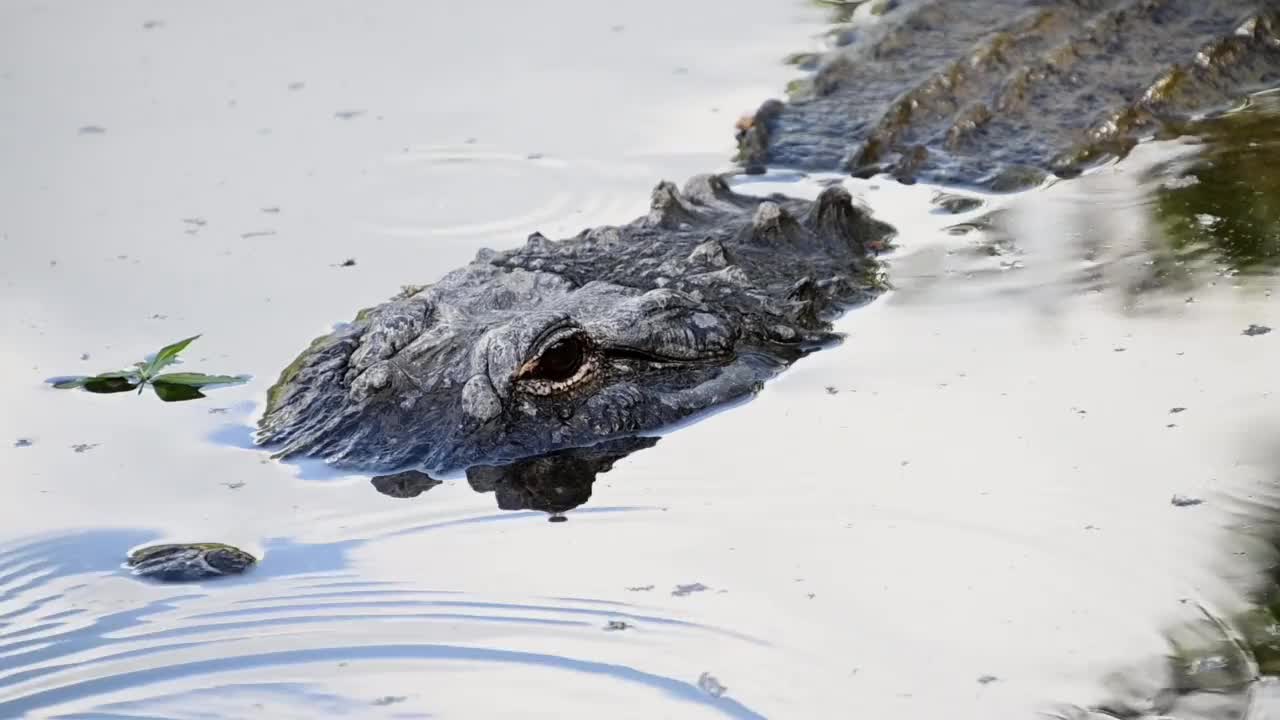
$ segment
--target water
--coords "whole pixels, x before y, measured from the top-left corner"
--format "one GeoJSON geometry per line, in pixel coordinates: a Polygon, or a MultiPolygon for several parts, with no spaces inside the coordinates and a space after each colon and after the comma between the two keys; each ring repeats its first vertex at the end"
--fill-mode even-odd
{"type": "MultiPolygon", "coordinates": [[[[274,463],[247,442],[267,387],[308,340],[408,284],[427,283],[488,247],[511,247],[535,229],[553,237],[641,214],[654,182],[729,166],[734,115],[780,90],[793,72],[781,58],[820,45],[828,7],[774,2],[589,6],[563,1],[552,7],[381,5],[376,9],[134,4],[106,8],[13,3],[1,9],[0,89],[8,98],[0,146],[0,354],[5,412],[0,413],[0,717],[598,716],[647,717],[1025,717],[1062,701],[1087,705],[1109,695],[1107,674],[1164,654],[1168,629],[1199,617],[1198,604],[1225,618],[1246,608],[1273,555],[1230,530],[1271,505],[1280,333],[1242,335],[1250,324],[1280,328],[1274,290],[1273,95],[1211,126],[1212,145],[1173,140],[1141,146],[1121,165],[951,216],[932,205],[935,188],[877,179],[844,182],[901,232],[888,271],[895,290],[839,321],[847,342],[799,362],[752,401],[679,429],[588,480],[544,490],[452,477],[412,498],[387,497],[366,477],[274,463]],[[199,331],[183,369],[252,374],[252,382],[188,402],[51,390],[44,378],[116,368],[199,331]],[[154,542],[231,542],[261,559],[246,576],[187,586],[141,582],[122,566],[128,552],[154,542]],[[1205,501],[1178,508],[1175,493],[1205,501]]],[[[828,177],[783,171],[735,182],[740,190],[814,196],[828,177]]]]}

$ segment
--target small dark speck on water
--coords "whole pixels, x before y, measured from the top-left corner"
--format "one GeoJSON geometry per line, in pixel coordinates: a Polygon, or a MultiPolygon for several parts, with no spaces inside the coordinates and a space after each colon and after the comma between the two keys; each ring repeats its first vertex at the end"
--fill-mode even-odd
{"type": "Polygon", "coordinates": [[[544,158],[544,154],[539,152],[532,152],[527,154],[526,158],[530,160],[536,160],[544,158]]]}
{"type": "Polygon", "coordinates": [[[687,596],[696,592],[703,592],[711,589],[700,583],[692,583],[694,584],[681,585],[677,585],[671,594],[674,596],[687,596]]]}
{"type": "Polygon", "coordinates": [[[1116,353],[1124,352],[1128,349],[1124,347],[1115,347],[1117,348],[1113,348],[1113,352],[1118,352],[1116,353]]]}
{"type": "Polygon", "coordinates": [[[235,490],[245,486],[246,483],[243,481],[238,481],[234,482],[225,482],[221,484],[231,490],[235,490]]]}
{"type": "Polygon", "coordinates": [[[275,230],[262,230],[260,231],[252,231],[243,233],[239,236],[243,239],[249,239],[259,237],[264,237],[277,235],[275,230]]]}
{"type": "Polygon", "coordinates": [[[703,672],[698,679],[698,687],[708,694],[714,697],[720,697],[729,689],[708,672],[703,672]]]}
{"type": "Polygon", "coordinates": [[[978,684],[986,685],[997,681],[1000,679],[996,676],[987,674],[980,676],[977,680],[978,684]]]}
{"type": "Polygon", "coordinates": [[[224,414],[228,412],[228,408],[224,407],[216,407],[208,409],[208,414],[224,414]]]}
{"type": "Polygon", "coordinates": [[[1204,502],[1202,499],[1179,494],[1174,494],[1169,502],[1176,507],[1185,507],[1198,505],[1204,502]]]}
{"type": "Polygon", "coordinates": [[[610,27],[611,32],[621,32],[625,30],[625,25],[619,24],[615,24],[610,27]]]}
{"type": "Polygon", "coordinates": [[[629,591],[634,592],[645,592],[653,590],[655,586],[651,584],[650,585],[638,586],[632,586],[625,588],[629,591]]]}
{"type": "Polygon", "coordinates": [[[1170,423],[1166,425],[1166,428],[1174,428],[1178,427],[1176,423],[1170,423]]]}
{"type": "Polygon", "coordinates": [[[266,213],[273,214],[277,214],[281,211],[280,207],[276,206],[272,206],[268,207],[264,207],[260,209],[261,212],[266,213]]]}
{"type": "Polygon", "coordinates": [[[288,90],[293,91],[297,91],[305,88],[305,82],[296,81],[288,84],[288,90]]]}
{"type": "Polygon", "coordinates": [[[85,352],[80,355],[80,360],[82,361],[86,361],[90,359],[90,357],[91,357],[89,353],[85,352]]]}
{"type": "Polygon", "coordinates": [[[338,111],[334,113],[334,117],[339,119],[348,120],[353,119],[365,114],[365,110],[346,110],[344,111],[338,111]]]}
{"type": "Polygon", "coordinates": [[[1251,324],[1242,332],[1243,335],[1250,336],[1257,336],[1264,335],[1271,332],[1272,328],[1263,325],[1251,324]]]}
{"type": "Polygon", "coordinates": [[[338,264],[338,267],[354,267],[357,263],[354,258],[348,258],[338,264]]]}
{"type": "Polygon", "coordinates": [[[610,620],[603,629],[607,631],[617,631],[626,630],[632,627],[630,624],[624,621],[610,620]]]}
{"type": "Polygon", "coordinates": [[[376,706],[387,706],[403,702],[408,698],[405,696],[394,696],[388,695],[374,700],[372,704],[376,706]]]}
{"type": "Polygon", "coordinates": [[[825,390],[827,394],[834,395],[840,391],[836,387],[832,386],[825,386],[825,390]]]}
{"type": "Polygon", "coordinates": [[[1187,409],[1184,407],[1174,407],[1169,410],[1169,414],[1176,414],[1184,412],[1187,409]]]}
{"type": "Polygon", "coordinates": [[[77,453],[83,453],[97,447],[99,443],[79,443],[71,446],[72,450],[77,453]]]}
{"type": "Polygon", "coordinates": [[[19,438],[12,444],[16,448],[23,448],[30,447],[34,444],[32,440],[28,438],[19,438]]]}
{"type": "Polygon", "coordinates": [[[148,20],[142,24],[143,29],[150,30],[164,27],[164,21],[160,20],[148,20]]]}
{"type": "Polygon", "coordinates": [[[92,125],[86,125],[88,126],[83,126],[78,129],[78,134],[82,135],[97,134],[102,134],[106,132],[106,129],[100,126],[92,125]]]}

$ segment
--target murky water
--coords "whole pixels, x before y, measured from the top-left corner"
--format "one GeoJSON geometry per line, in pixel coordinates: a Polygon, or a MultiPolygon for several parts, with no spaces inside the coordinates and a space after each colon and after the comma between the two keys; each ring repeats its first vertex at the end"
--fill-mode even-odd
{"type": "MultiPolygon", "coordinates": [[[[880,179],[842,181],[900,231],[888,274],[895,290],[840,320],[846,343],[805,359],[748,402],[653,440],[575,459],[549,475],[482,470],[442,481],[345,475],[271,461],[249,443],[266,387],[310,338],[408,284],[429,283],[485,246],[509,248],[535,229],[554,237],[641,214],[654,181],[729,167],[733,117],[787,83],[786,54],[820,44],[830,12],[819,4],[774,2],[590,6],[565,1],[552,7],[315,6],[307,8],[10,4],[1,9],[0,90],[7,98],[0,162],[0,354],[5,412],[0,413],[0,717],[578,717],[1023,717],[1064,702],[1088,706],[1116,693],[1108,674],[1166,654],[1170,629],[1204,616],[1231,618],[1258,602],[1274,552],[1233,529],[1259,519],[1274,497],[1280,331],[1280,309],[1273,298],[1280,214],[1274,189],[1280,148],[1275,94],[1135,152],[1123,163],[1068,181],[951,214],[934,205],[935,188],[880,179]],[[44,379],[124,367],[169,342],[201,332],[180,368],[253,377],[190,402],[52,390],[44,379]],[[236,544],[260,559],[246,576],[169,586],[132,578],[123,562],[131,550],[160,541],[236,544]]],[[[812,196],[835,177],[783,172],[734,180],[738,190],[812,196]]]]}

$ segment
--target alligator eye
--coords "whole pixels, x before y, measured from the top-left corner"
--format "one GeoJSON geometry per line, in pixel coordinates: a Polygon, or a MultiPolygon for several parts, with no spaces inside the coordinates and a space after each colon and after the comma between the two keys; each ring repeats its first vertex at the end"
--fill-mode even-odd
{"type": "Polygon", "coordinates": [[[516,374],[516,380],[520,381],[526,390],[535,394],[549,394],[566,389],[589,374],[593,366],[593,347],[589,338],[579,331],[558,338],[546,344],[540,353],[520,367],[516,374]]]}
{"type": "Polygon", "coordinates": [[[550,346],[528,366],[522,377],[553,382],[561,382],[571,379],[586,361],[587,349],[582,338],[576,335],[560,339],[550,346]]]}

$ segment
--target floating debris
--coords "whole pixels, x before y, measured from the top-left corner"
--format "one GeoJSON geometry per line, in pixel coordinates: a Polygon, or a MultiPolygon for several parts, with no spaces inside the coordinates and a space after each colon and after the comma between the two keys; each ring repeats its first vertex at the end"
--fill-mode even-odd
{"type": "Polygon", "coordinates": [[[710,588],[700,583],[692,583],[694,584],[681,585],[677,585],[671,594],[674,596],[687,596],[693,593],[708,591],[710,588]]]}
{"type": "Polygon", "coordinates": [[[394,696],[388,695],[374,700],[372,704],[376,706],[387,706],[403,702],[407,700],[407,696],[394,696]]]}
{"type": "Polygon", "coordinates": [[[1179,494],[1174,494],[1170,501],[1172,505],[1179,507],[1185,507],[1198,505],[1204,502],[1202,499],[1179,494]]]}
{"type": "MultiPolygon", "coordinates": [[[[248,376],[209,375],[187,372],[161,373],[163,369],[179,361],[179,355],[200,335],[196,335],[170,344],[160,349],[149,359],[137,362],[130,369],[103,373],[92,376],[55,377],[47,381],[56,389],[81,389],[92,393],[107,394],[137,390],[140,394],[145,387],[150,386],[158,397],[165,402],[184,401],[206,397],[201,391],[206,387],[242,384],[248,381],[248,376]]],[[[164,316],[154,315],[153,319],[163,319],[164,316]]]]}
{"type": "Polygon", "coordinates": [[[18,448],[25,448],[33,446],[34,442],[28,438],[18,438],[13,442],[13,447],[18,448]]]}
{"type": "Polygon", "coordinates": [[[301,90],[305,88],[305,83],[300,81],[290,82],[287,88],[291,91],[296,91],[301,90]]]}
{"type": "Polygon", "coordinates": [[[651,584],[649,585],[639,586],[635,586],[627,587],[626,590],[633,592],[644,592],[651,591],[656,587],[651,584]]]}
{"type": "Polygon", "coordinates": [[[99,443],[81,443],[70,446],[73,451],[77,453],[84,453],[99,446],[99,443]]]}
{"type": "Polygon", "coordinates": [[[834,395],[838,394],[839,390],[833,386],[826,386],[825,389],[826,393],[830,395],[834,395]]]}
{"type": "Polygon", "coordinates": [[[277,234],[275,230],[262,230],[260,231],[252,231],[243,233],[239,236],[243,239],[249,239],[257,237],[262,237],[273,236],[277,234]]]}
{"type": "Polygon", "coordinates": [[[338,111],[334,113],[334,117],[339,119],[346,120],[354,119],[366,113],[364,110],[346,110],[344,111],[338,111]]]}
{"type": "Polygon", "coordinates": [[[83,135],[98,134],[102,134],[106,132],[106,129],[100,126],[92,125],[86,125],[88,126],[83,126],[78,129],[78,134],[83,135]]]}
{"type": "Polygon", "coordinates": [[[1184,412],[1188,408],[1182,407],[1174,407],[1169,410],[1169,414],[1176,414],[1184,412]]]}
{"type": "Polygon", "coordinates": [[[142,24],[142,29],[149,30],[161,28],[165,26],[165,22],[161,20],[148,20],[142,24]]]}
{"type": "Polygon", "coordinates": [[[720,697],[729,689],[708,672],[703,672],[699,677],[697,683],[698,687],[705,692],[714,697],[720,697]]]}
{"type": "Polygon", "coordinates": [[[986,685],[990,684],[999,680],[1000,679],[996,676],[988,674],[987,675],[983,675],[977,678],[977,681],[979,684],[986,685]]]}
{"type": "Polygon", "coordinates": [[[335,266],[337,267],[354,267],[357,263],[354,258],[348,258],[335,266]]]}
{"type": "Polygon", "coordinates": [[[625,621],[611,620],[605,625],[604,630],[609,631],[617,631],[626,630],[634,627],[625,621]]]}
{"type": "Polygon", "coordinates": [[[1243,335],[1250,336],[1257,336],[1264,335],[1271,332],[1272,328],[1263,325],[1251,324],[1242,333],[1243,335]]]}
{"type": "Polygon", "coordinates": [[[261,212],[271,214],[277,214],[281,212],[281,208],[277,206],[272,206],[268,207],[259,208],[261,212]]]}

